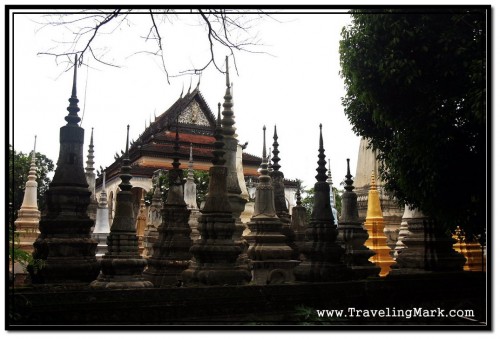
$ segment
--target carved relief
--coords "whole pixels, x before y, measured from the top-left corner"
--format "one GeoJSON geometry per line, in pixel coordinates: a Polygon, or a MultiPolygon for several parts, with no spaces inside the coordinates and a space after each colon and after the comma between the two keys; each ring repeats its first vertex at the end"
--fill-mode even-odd
{"type": "Polygon", "coordinates": [[[210,124],[197,101],[193,100],[181,113],[179,117],[179,122],[185,124],[192,124],[204,126],[210,126],[210,124]]]}

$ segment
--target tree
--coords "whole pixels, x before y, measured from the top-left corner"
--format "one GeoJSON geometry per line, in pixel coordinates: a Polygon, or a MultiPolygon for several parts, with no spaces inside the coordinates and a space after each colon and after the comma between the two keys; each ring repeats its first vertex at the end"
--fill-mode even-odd
{"type": "MultiPolygon", "coordinates": [[[[201,202],[205,200],[205,197],[208,192],[209,177],[208,172],[199,170],[194,170],[193,173],[196,186],[197,195],[196,198],[198,206],[200,206],[201,202]]],[[[158,179],[160,184],[160,188],[162,195],[162,202],[165,203],[167,199],[169,186],[168,179],[168,175],[165,173],[161,173],[158,179]]],[[[153,194],[153,188],[150,191],[146,193],[144,198],[146,206],[150,206],[152,202],[153,194]]],[[[183,169],[183,177],[186,178],[188,169],[183,169]]]]}
{"type": "Polygon", "coordinates": [[[386,187],[403,203],[419,208],[446,230],[453,230],[458,224],[470,234],[483,233],[486,223],[486,160],[487,131],[486,119],[486,21],[491,15],[484,9],[460,9],[450,10],[433,8],[431,13],[427,10],[352,10],[352,25],[343,28],[340,46],[341,74],[344,79],[347,92],[343,100],[344,110],[356,133],[368,139],[371,147],[379,151],[378,158],[382,164],[381,177],[386,183],[386,187]]]}
{"type": "MultiPolygon", "coordinates": [[[[13,149],[12,145],[9,145],[9,200],[12,204],[12,212],[13,222],[17,217],[17,213],[21,206],[23,201],[25,186],[27,181],[31,163],[31,154],[25,154],[22,152],[18,152],[13,149]]],[[[51,180],[48,176],[54,169],[54,164],[52,160],[47,158],[44,154],[38,152],[36,153],[37,179],[38,186],[37,195],[38,207],[41,212],[45,207],[45,201],[44,197],[51,181],[51,180]]]]}
{"type": "Polygon", "coordinates": [[[56,63],[62,56],[68,63],[68,68],[72,67],[73,54],[78,54],[78,65],[82,64],[87,55],[94,61],[103,65],[119,67],[115,57],[109,55],[106,40],[111,34],[134,27],[138,30],[137,34],[144,43],[144,50],[135,51],[132,55],[139,54],[147,54],[158,58],[170,84],[170,73],[167,66],[168,56],[167,51],[168,43],[167,24],[171,25],[180,18],[197,18],[197,22],[189,21],[190,25],[198,25],[203,28],[207,37],[208,52],[206,52],[207,59],[201,64],[193,65],[193,68],[181,71],[172,76],[187,74],[199,74],[212,64],[219,72],[224,73],[221,62],[224,58],[218,58],[217,54],[221,52],[231,55],[237,71],[235,52],[239,51],[255,53],[265,53],[252,48],[259,45],[258,37],[252,34],[252,28],[256,21],[268,16],[260,10],[246,11],[248,10],[226,9],[123,9],[101,10],[82,10],[77,13],[67,14],[63,13],[44,15],[41,23],[43,28],[51,27],[58,28],[64,28],[64,32],[70,32],[68,40],[59,41],[55,46],[39,53],[41,55],[48,55],[56,57],[56,63]]]}

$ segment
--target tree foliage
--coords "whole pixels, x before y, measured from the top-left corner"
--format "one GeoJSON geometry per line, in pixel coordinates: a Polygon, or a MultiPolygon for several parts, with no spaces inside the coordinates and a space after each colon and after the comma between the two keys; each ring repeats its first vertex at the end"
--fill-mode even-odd
{"type": "MultiPolygon", "coordinates": [[[[17,219],[17,212],[20,208],[23,202],[25,186],[27,181],[31,163],[31,154],[27,154],[15,151],[11,144],[9,147],[9,199],[13,213],[13,220],[17,219]]],[[[44,154],[38,152],[36,153],[37,179],[38,186],[37,195],[38,207],[40,211],[43,211],[45,207],[45,201],[44,196],[50,184],[51,180],[48,176],[50,172],[54,171],[54,164],[52,160],[47,158],[44,154]]]]}
{"type": "Polygon", "coordinates": [[[418,207],[429,216],[433,217],[448,231],[459,225],[474,233],[481,233],[486,224],[486,145],[487,141],[486,108],[486,22],[488,14],[485,9],[458,9],[452,11],[434,8],[431,12],[401,9],[381,11],[352,10],[352,25],[343,28],[340,45],[341,71],[347,92],[343,100],[346,114],[357,134],[367,138],[371,147],[379,151],[379,159],[382,164],[381,176],[389,190],[402,202],[418,207]]]}
{"type": "MultiPolygon", "coordinates": [[[[194,170],[193,173],[194,177],[194,181],[196,185],[196,190],[197,194],[196,199],[198,206],[200,206],[201,202],[205,200],[205,197],[208,192],[209,177],[208,172],[199,170],[194,170]]],[[[160,189],[162,196],[162,202],[165,203],[167,199],[169,186],[167,171],[160,173],[158,178],[159,182],[160,189]]],[[[146,193],[144,198],[146,207],[151,205],[154,191],[153,189],[152,189],[146,193]]],[[[183,169],[183,175],[185,179],[187,176],[187,169],[183,169]]]]}

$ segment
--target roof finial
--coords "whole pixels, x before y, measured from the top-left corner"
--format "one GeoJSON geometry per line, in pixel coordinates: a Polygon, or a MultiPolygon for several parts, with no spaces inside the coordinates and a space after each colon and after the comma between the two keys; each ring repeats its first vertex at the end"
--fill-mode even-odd
{"type": "Polygon", "coordinates": [[[80,110],[77,104],[78,104],[79,101],[77,97],[76,82],[77,84],[77,54],[75,54],[74,71],[73,83],[71,96],[69,100],[70,104],[67,109],[69,113],[65,118],[65,119],[68,123],[69,124],[77,124],[81,120],[79,116],[77,114],[80,110]]]}
{"type": "Polygon", "coordinates": [[[274,127],[274,133],[273,140],[274,138],[273,148],[273,152],[272,150],[273,157],[272,159],[273,163],[271,167],[272,167],[273,171],[277,171],[280,169],[281,165],[279,165],[280,157],[277,155],[280,153],[278,149],[279,143],[277,142],[278,138],[276,124],[274,127]]]}
{"type": "Polygon", "coordinates": [[[191,87],[192,83],[192,78],[191,76],[190,82],[189,89],[188,87],[187,95],[190,94],[191,87]]]}
{"type": "Polygon", "coordinates": [[[230,84],[229,69],[228,56],[226,56],[226,87],[229,88],[232,86],[230,84]]]}
{"type": "Polygon", "coordinates": [[[200,73],[199,76],[198,82],[196,87],[195,90],[199,90],[199,88],[201,80],[202,73],[200,73]]]}
{"type": "Polygon", "coordinates": [[[316,178],[318,182],[325,182],[327,178],[326,171],[327,171],[325,167],[326,163],[325,158],[323,145],[322,128],[322,124],[320,124],[320,136],[319,147],[318,151],[319,151],[318,157],[319,159],[317,163],[319,165],[316,170],[318,174],[314,177],[316,178]]]}
{"type": "Polygon", "coordinates": [[[184,82],[182,88],[182,89],[179,99],[181,99],[183,95],[184,89],[184,82]]]}

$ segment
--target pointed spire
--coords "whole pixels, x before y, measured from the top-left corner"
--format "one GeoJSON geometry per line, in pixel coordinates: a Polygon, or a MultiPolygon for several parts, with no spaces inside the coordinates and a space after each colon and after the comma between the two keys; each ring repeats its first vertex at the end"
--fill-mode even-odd
{"type": "Polygon", "coordinates": [[[320,124],[320,134],[319,147],[318,152],[319,150],[318,159],[319,157],[318,163],[317,161],[318,166],[316,170],[318,174],[314,177],[316,178],[318,182],[325,182],[327,178],[326,171],[327,171],[325,167],[326,163],[325,158],[323,145],[322,126],[322,124],[320,124]]]}
{"type": "Polygon", "coordinates": [[[228,58],[226,55],[226,91],[224,97],[224,101],[223,105],[224,109],[222,113],[223,117],[222,121],[223,131],[224,136],[229,137],[234,137],[236,129],[234,126],[235,122],[234,117],[234,113],[232,109],[233,105],[233,101],[232,94],[229,77],[229,67],[228,58]]]}
{"type": "Polygon", "coordinates": [[[37,137],[35,134],[34,139],[34,145],[32,153],[31,166],[31,167],[35,167],[36,165],[35,166],[36,158],[36,143],[37,137]]]}
{"type": "Polygon", "coordinates": [[[230,84],[229,69],[228,56],[226,56],[226,87],[229,88],[231,87],[230,84]]]}
{"type": "Polygon", "coordinates": [[[192,143],[190,143],[190,153],[188,166],[187,179],[190,180],[194,180],[193,162],[192,149],[192,143]]]}
{"type": "Polygon", "coordinates": [[[123,191],[130,191],[132,188],[132,184],[131,186],[130,181],[132,177],[131,173],[130,175],[131,169],[128,149],[129,131],[129,125],[127,125],[126,149],[126,150],[122,158],[122,164],[121,168],[120,177],[122,181],[119,185],[120,189],[123,191]]]}
{"type": "Polygon", "coordinates": [[[69,100],[70,104],[67,109],[69,113],[65,118],[65,119],[68,123],[69,124],[77,124],[81,120],[79,116],[77,114],[80,110],[78,106],[77,90],[76,86],[77,80],[77,56],[75,53],[74,72],[73,81],[72,92],[71,96],[69,100]]]}
{"type": "Polygon", "coordinates": [[[302,207],[301,195],[300,186],[300,182],[298,182],[297,188],[295,196],[296,196],[296,206],[300,207],[301,205],[302,207]]]}
{"type": "Polygon", "coordinates": [[[327,178],[326,182],[331,186],[333,186],[333,182],[331,174],[330,161],[330,159],[328,159],[328,165],[327,178]]]}
{"type": "Polygon", "coordinates": [[[268,157],[266,153],[266,127],[264,124],[263,129],[263,147],[262,162],[260,168],[260,175],[259,180],[260,182],[260,177],[265,176],[266,176],[269,174],[268,165],[268,157]]]}
{"type": "Polygon", "coordinates": [[[273,140],[274,138],[273,148],[273,152],[272,150],[273,155],[274,155],[272,159],[273,163],[271,167],[272,167],[273,171],[279,171],[281,165],[279,165],[280,157],[277,155],[280,153],[278,149],[279,144],[277,141],[278,139],[276,125],[274,127],[274,133],[273,140]]]}
{"type": "Polygon", "coordinates": [[[93,128],[94,130],[93,126],[91,130],[91,135],[86,164],[87,164],[85,170],[87,174],[92,174],[94,170],[94,154],[93,133],[93,128]]]}
{"type": "Polygon", "coordinates": [[[225,160],[223,157],[225,153],[223,149],[224,145],[222,132],[221,119],[221,115],[220,108],[221,110],[221,105],[222,104],[218,103],[218,108],[217,127],[216,125],[214,136],[216,140],[214,143],[214,149],[212,153],[213,153],[214,157],[212,161],[213,165],[218,166],[222,166],[225,164],[225,160]]]}
{"type": "Polygon", "coordinates": [[[354,188],[353,183],[352,176],[350,172],[350,160],[351,159],[347,158],[347,173],[345,177],[346,179],[344,180],[345,184],[344,187],[346,191],[351,192],[352,192],[354,188]]]}
{"type": "Polygon", "coordinates": [[[375,180],[375,175],[373,169],[371,175],[370,190],[377,190],[377,188],[375,180]]]}

